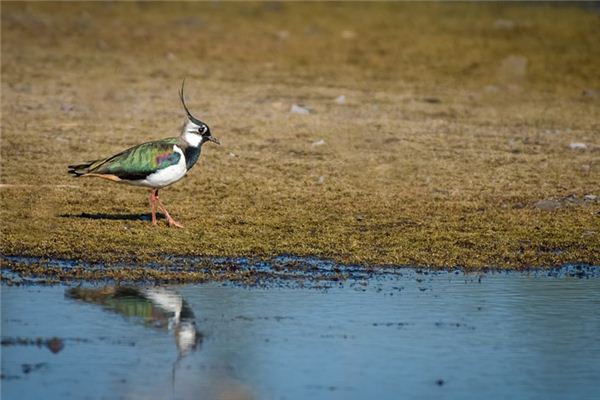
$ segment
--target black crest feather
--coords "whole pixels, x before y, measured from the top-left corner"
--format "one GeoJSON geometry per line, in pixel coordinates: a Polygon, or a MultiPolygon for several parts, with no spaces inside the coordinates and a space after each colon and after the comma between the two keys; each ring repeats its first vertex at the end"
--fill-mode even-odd
{"type": "Polygon", "coordinates": [[[189,110],[185,102],[184,97],[184,93],[185,77],[182,82],[182,84],[181,88],[179,92],[180,98],[185,111],[189,119],[193,122],[198,125],[204,125],[204,123],[193,116],[189,110]]]}

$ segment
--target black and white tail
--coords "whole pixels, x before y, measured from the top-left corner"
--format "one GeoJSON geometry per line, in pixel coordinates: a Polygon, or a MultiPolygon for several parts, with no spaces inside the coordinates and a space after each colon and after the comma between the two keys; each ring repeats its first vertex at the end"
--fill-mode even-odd
{"type": "Polygon", "coordinates": [[[98,160],[88,162],[79,164],[71,165],[68,166],[69,169],[68,172],[76,177],[82,176],[87,174],[91,172],[97,165],[98,160]]]}

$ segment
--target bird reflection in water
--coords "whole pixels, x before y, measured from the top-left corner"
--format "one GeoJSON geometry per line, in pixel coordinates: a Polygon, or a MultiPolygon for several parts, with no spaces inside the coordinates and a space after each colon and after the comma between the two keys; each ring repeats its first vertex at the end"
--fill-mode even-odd
{"type": "Polygon", "coordinates": [[[177,350],[177,358],[173,365],[173,384],[175,380],[175,371],[181,360],[195,350],[201,345],[203,337],[202,333],[196,329],[195,318],[192,310],[180,294],[170,289],[158,287],[137,288],[135,287],[107,286],[100,288],[85,288],[81,287],[68,289],[65,293],[67,297],[89,303],[101,305],[106,309],[126,316],[141,319],[146,326],[166,330],[174,334],[177,350]]]}

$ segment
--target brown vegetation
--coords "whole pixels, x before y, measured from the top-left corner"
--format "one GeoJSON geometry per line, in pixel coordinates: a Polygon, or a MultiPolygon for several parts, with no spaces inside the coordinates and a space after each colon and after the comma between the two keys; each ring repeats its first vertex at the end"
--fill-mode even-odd
{"type": "Polygon", "coordinates": [[[2,3],[2,113],[0,209],[2,253],[113,262],[152,260],[161,255],[246,255],[262,257],[284,253],[329,257],[349,262],[407,265],[520,268],[578,262],[600,265],[600,194],[600,14],[580,7],[547,5],[347,3],[310,4],[152,3],[2,3]],[[139,216],[148,214],[147,191],[100,180],[72,178],[66,174],[67,164],[106,156],[143,141],[176,135],[184,116],[176,92],[183,77],[187,77],[187,99],[192,112],[207,122],[223,146],[205,145],[201,160],[184,180],[160,193],[168,208],[187,229],[154,228],[139,216]],[[289,112],[293,104],[303,104],[313,111],[306,115],[289,112]]]}

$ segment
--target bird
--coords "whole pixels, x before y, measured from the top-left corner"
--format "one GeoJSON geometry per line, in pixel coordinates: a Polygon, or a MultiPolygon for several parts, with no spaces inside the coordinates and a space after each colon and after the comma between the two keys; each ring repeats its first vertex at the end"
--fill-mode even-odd
{"type": "Polygon", "coordinates": [[[164,214],[170,227],[183,228],[183,225],[173,219],[159,198],[159,190],[164,188],[182,179],[187,173],[199,160],[203,143],[211,142],[220,145],[220,141],[212,135],[210,128],[206,123],[193,116],[186,105],[184,97],[185,78],[178,93],[186,115],[180,136],[142,143],[109,157],[68,166],[68,172],[77,178],[84,177],[97,177],[120,183],[150,188],[150,194],[149,198],[152,215],[152,225],[157,226],[156,210],[161,210],[164,214]]]}
{"type": "Polygon", "coordinates": [[[174,290],[162,287],[154,287],[140,288],[125,286],[105,286],[107,287],[95,288],[75,287],[66,291],[66,297],[72,299],[103,306],[107,310],[138,319],[149,327],[166,330],[174,334],[179,359],[188,355],[202,344],[204,335],[196,327],[194,312],[184,298],[174,290]]]}

